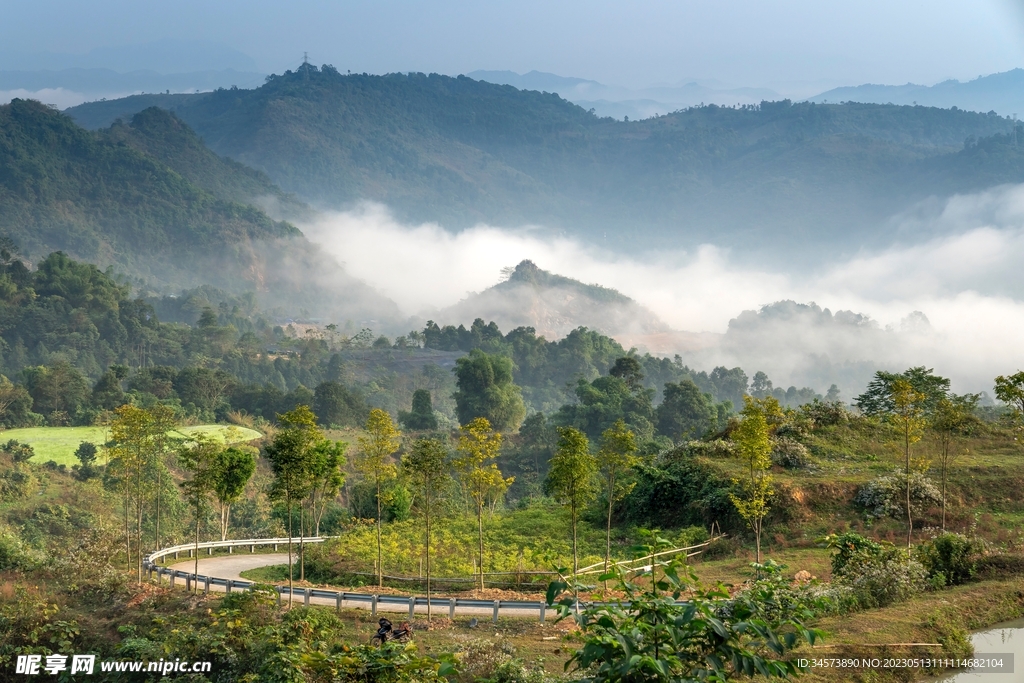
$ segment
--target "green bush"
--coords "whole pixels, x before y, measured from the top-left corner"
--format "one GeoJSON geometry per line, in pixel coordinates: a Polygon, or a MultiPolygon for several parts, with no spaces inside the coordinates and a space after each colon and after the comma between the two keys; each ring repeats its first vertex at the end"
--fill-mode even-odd
{"type": "Polygon", "coordinates": [[[928,571],[929,576],[941,580],[941,585],[959,585],[973,578],[977,572],[979,559],[983,552],[984,547],[981,541],[969,538],[960,534],[947,532],[940,535],[920,548],[918,557],[928,571]]]}
{"type": "Polygon", "coordinates": [[[802,444],[795,440],[784,437],[774,438],[771,456],[772,463],[787,469],[806,469],[811,467],[814,463],[808,449],[802,444]]]}
{"type": "Polygon", "coordinates": [[[925,589],[927,572],[924,566],[912,557],[907,549],[899,548],[887,543],[877,543],[853,533],[825,538],[828,546],[837,550],[832,558],[833,582],[851,589],[858,604],[863,608],[883,607],[902,601],[925,589]]]}

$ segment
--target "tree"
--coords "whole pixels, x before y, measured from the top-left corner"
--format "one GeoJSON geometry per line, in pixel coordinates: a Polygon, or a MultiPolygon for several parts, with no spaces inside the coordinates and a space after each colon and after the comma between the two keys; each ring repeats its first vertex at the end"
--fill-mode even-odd
{"type": "Polygon", "coordinates": [[[302,405],[277,417],[281,428],[275,435],[271,443],[264,447],[264,454],[270,463],[275,479],[271,487],[270,494],[273,499],[284,500],[288,517],[288,530],[289,534],[288,551],[289,607],[292,603],[293,571],[293,502],[303,500],[309,488],[308,465],[309,450],[324,437],[317,426],[317,418],[308,406],[302,405]]]}
{"type": "Polygon", "coordinates": [[[928,396],[916,390],[910,380],[903,378],[892,381],[890,393],[892,407],[886,418],[893,427],[898,436],[904,458],[904,472],[906,479],[905,500],[908,526],[907,547],[911,547],[913,526],[911,504],[911,447],[920,440],[926,422],[924,418],[928,396]]]}
{"type": "Polygon", "coordinates": [[[717,411],[710,396],[703,394],[692,380],[685,379],[677,384],[666,383],[662,402],[655,411],[657,429],[662,434],[670,438],[677,443],[692,438],[699,438],[707,431],[717,426],[717,411]]]}
{"type": "Polygon", "coordinates": [[[160,459],[168,449],[172,439],[168,432],[176,426],[170,407],[159,405],[147,410],[129,404],[118,407],[110,429],[111,445],[108,451],[111,461],[118,461],[114,469],[121,480],[121,491],[124,496],[126,548],[130,559],[131,547],[128,518],[130,503],[134,499],[136,516],[137,560],[137,581],[142,582],[142,525],[145,496],[153,486],[149,475],[156,474],[156,511],[155,544],[158,548],[160,544],[159,524],[160,518],[159,502],[161,495],[163,464],[160,459]]]}
{"type": "Polygon", "coordinates": [[[854,399],[854,404],[867,416],[887,416],[895,410],[894,395],[895,390],[894,383],[900,380],[906,381],[915,392],[923,395],[921,406],[925,413],[931,413],[941,399],[945,398],[950,389],[950,380],[933,374],[933,370],[921,366],[908,369],[902,373],[876,372],[874,378],[868,385],[866,391],[854,399]]]}
{"type": "Polygon", "coordinates": [[[348,443],[323,439],[311,449],[309,464],[310,487],[309,498],[311,512],[310,519],[314,536],[320,536],[320,524],[328,501],[336,497],[345,481],[345,475],[342,470],[346,461],[345,455],[348,443]]]}
{"type": "Polygon", "coordinates": [[[959,455],[964,452],[956,448],[956,441],[971,434],[980,422],[975,413],[980,394],[967,394],[960,396],[951,393],[950,396],[939,401],[936,407],[931,424],[932,429],[939,435],[940,451],[942,516],[941,527],[945,531],[946,509],[946,485],[948,469],[959,455]]]}
{"type": "Polygon", "coordinates": [[[460,424],[467,425],[477,418],[485,418],[494,429],[501,431],[513,431],[519,426],[525,416],[525,407],[519,387],[513,383],[513,364],[511,359],[505,356],[488,354],[474,348],[467,356],[457,359],[455,369],[457,389],[454,395],[457,414],[460,424]]]}
{"type": "Polygon", "coordinates": [[[376,489],[376,507],[377,575],[378,587],[382,587],[382,546],[381,542],[382,492],[383,484],[397,476],[397,468],[390,458],[400,447],[400,433],[386,410],[376,409],[371,410],[365,426],[366,436],[359,436],[360,456],[355,465],[365,478],[372,479],[376,489]]]}
{"type": "Polygon", "coordinates": [[[600,450],[597,455],[597,464],[604,483],[604,488],[607,501],[605,571],[609,570],[610,560],[610,546],[611,526],[614,503],[629,493],[630,487],[621,486],[621,478],[641,461],[635,454],[637,449],[634,433],[627,429],[625,423],[620,420],[603,433],[600,450]]]}
{"type": "Polygon", "coordinates": [[[608,373],[611,376],[623,380],[630,391],[635,393],[643,389],[643,382],[644,376],[643,369],[639,361],[634,356],[625,356],[617,359],[608,373]]]}
{"type": "Polygon", "coordinates": [[[773,479],[769,472],[771,465],[771,446],[769,421],[779,405],[773,398],[759,399],[745,396],[742,419],[732,434],[738,456],[744,461],[748,471],[748,478],[742,485],[742,495],[730,493],[730,497],[739,514],[749,525],[755,536],[757,564],[761,564],[761,542],[764,520],[770,509],[770,500],[774,494],[773,479]]]}
{"type": "Polygon", "coordinates": [[[213,491],[220,507],[220,535],[222,541],[227,539],[231,505],[238,500],[256,469],[256,461],[252,454],[240,448],[230,447],[219,452],[216,459],[213,478],[214,482],[213,491]]]}
{"type": "Polygon", "coordinates": [[[350,390],[342,384],[336,381],[325,381],[317,385],[314,391],[313,407],[322,424],[326,426],[336,425],[341,426],[357,425],[363,422],[368,412],[368,408],[360,395],[350,390]]]}
{"type": "Polygon", "coordinates": [[[399,420],[406,428],[414,430],[432,430],[437,429],[438,421],[433,411],[430,391],[426,389],[418,389],[413,393],[411,412],[399,411],[399,420]]]}
{"type": "Polygon", "coordinates": [[[1018,419],[1024,418],[1024,371],[1019,371],[1011,376],[999,376],[995,378],[995,393],[997,398],[1011,407],[1017,414],[1018,419]]]}
{"type": "Polygon", "coordinates": [[[78,477],[84,481],[95,475],[95,464],[98,458],[97,454],[98,452],[96,445],[89,442],[81,442],[75,453],[75,457],[79,460],[80,464],[78,471],[78,477]]]}
{"type": "MultiPolygon", "coordinates": [[[[437,439],[418,439],[413,445],[411,450],[403,459],[402,464],[405,471],[420,490],[425,524],[425,544],[426,590],[429,599],[431,592],[431,514],[440,497],[439,493],[443,490],[441,483],[445,476],[448,456],[447,448],[437,439]]],[[[428,599],[427,612],[428,622],[431,618],[431,607],[428,599]]]]}
{"type": "Polygon", "coordinates": [[[547,481],[548,490],[558,502],[568,509],[571,529],[573,561],[572,570],[574,578],[578,572],[578,553],[577,530],[580,511],[594,496],[594,476],[597,471],[597,461],[590,452],[588,438],[580,431],[571,427],[559,428],[559,439],[554,456],[551,461],[547,481]]]}
{"type": "Polygon", "coordinates": [[[500,497],[514,481],[514,477],[504,478],[495,461],[500,452],[503,437],[498,431],[493,431],[488,420],[483,417],[478,417],[460,428],[460,435],[457,447],[459,455],[453,463],[463,486],[476,508],[478,527],[478,566],[479,588],[483,591],[484,546],[483,542],[482,511],[489,499],[500,497]]]}
{"type": "Polygon", "coordinates": [[[33,410],[46,416],[53,422],[56,416],[63,416],[64,420],[74,415],[90,398],[90,387],[85,377],[68,361],[61,359],[48,366],[26,368],[23,372],[27,389],[33,400],[33,410]]]}
{"type": "MultiPolygon", "coordinates": [[[[178,462],[182,469],[189,473],[191,478],[180,483],[194,516],[194,555],[195,559],[194,574],[198,575],[198,562],[201,524],[207,509],[209,495],[216,490],[220,457],[223,447],[204,435],[197,435],[192,441],[181,446],[178,451],[178,462]]],[[[194,591],[198,592],[198,582],[193,582],[194,591]]]]}
{"type": "Polygon", "coordinates": [[[222,370],[213,370],[201,367],[186,367],[177,374],[174,383],[174,387],[181,399],[183,404],[192,404],[202,410],[213,411],[219,407],[235,381],[231,375],[222,370]]]}

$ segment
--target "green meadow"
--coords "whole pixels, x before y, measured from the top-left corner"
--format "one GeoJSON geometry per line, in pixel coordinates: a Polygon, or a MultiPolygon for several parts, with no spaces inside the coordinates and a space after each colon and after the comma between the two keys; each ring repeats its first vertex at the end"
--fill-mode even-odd
{"type": "MultiPolygon", "coordinates": [[[[109,428],[104,426],[85,426],[81,427],[38,427],[14,429],[0,432],[0,442],[12,439],[29,444],[36,452],[31,462],[40,464],[51,461],[69,466],[77,463],[74,452],[82,442],[89,442],[101,446],[109,440],[109,428]]],[[[261,434],[254,430],[238,426],[213,424],[183,427],[175,430],[174,434],[187,437],[199,434],[204,434],[221,443],[237,443],[250,441],[260,438],[261,434]]],[[[105,461],[101,452],[101,462],[105,461]]]]}

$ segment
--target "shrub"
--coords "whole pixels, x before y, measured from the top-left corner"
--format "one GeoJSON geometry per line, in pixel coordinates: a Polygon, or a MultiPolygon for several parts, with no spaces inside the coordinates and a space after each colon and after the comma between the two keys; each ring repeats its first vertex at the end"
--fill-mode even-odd
{"type": "Polygon", "coordinates": [[[677,547],[688,547],[700,544],[708,540],[709,535],[706,529],[701,526],[692,526],[682,529],[676,537],[676,543],[677,547]]]}
{"type": "Polygon", "coordinates": [[[983,542],[955,533],[944,533],[920,547],[919,556],[922,563],[927,569],[929,576],[941,579],[940,585],[959,585],[973,578],[977,573],[978,561],[984,550],[983,542]]]}
{"type": "MultiPolygon", "coordinates": [[[[906,514],[905,502],[906,490],[906,476],[899,471],[890,475],[877,478],[861,487],[853,501],[864,508],[869,516],[877,518],[885,517],[904,518],[906,514]]],[[[941,494],[935,484],[923,474],[915,472],[910,475],[911,495],[911,508],[915,513],[919,513],[926,508],[941,505],[941,494]]]]}
{"type": "Polygon", "coordinates": [[[813,465],[813,461],[807,448],[802,444],[792,439],[782,437],[774,439],[771,455],[772,463],[787,469],[807,469],[813,465]]]}
{"type": "Polygon", "coordinates": [[[800,407],[799,412],[811,420],[817,426],[831,426],[848,423],[851,417],[851,413],[841,401],[822,401],[816,398],[814,401],[800,407]]]}
{"type": "Polygon", "coordinates": [[[925,588],[927,572],[923,565],[911,557],[908,550],[887,544],[877,543],[853,533],[847,533],[839,536],[832,536],[825,539],[829,546],[838,551],[832,556],[833,580],[836,584],[849,587],[858,604],[864,608],[883,607],[906,599],[925,588]]]}
{"type": "Polygon", "coordinates": [[[13,439],[0,446],[0,450],[6,453],[10,454],[15,463],[26,462],[34,456],[34,450],[30,444],[23,444],[13,439]]]}

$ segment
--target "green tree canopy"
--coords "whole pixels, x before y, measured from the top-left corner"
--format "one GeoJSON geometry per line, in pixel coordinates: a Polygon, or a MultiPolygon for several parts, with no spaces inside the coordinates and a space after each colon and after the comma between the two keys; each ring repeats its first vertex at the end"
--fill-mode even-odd
{"type": "Polygon", "coordinates": [[[477,418],[485,418],[497,431],[512,431],[518,428],[526,413],[520,387],[513,383],[513,364],[511,359],[505,356],[488,354],[475,348],[468,356],[457,359],[455,369],[458,389],[455,394],[456,410],[460,423],[465,425],[477,418]]]}
{"type": "Polygon", "coordinates": [[[910,368],[902,373],[892,373],[878,370],[865,392],[855,398],[854,403],[864,414],[874,416],[890,414],[895,410],[894,383],[904,379],[914,391],[924,396],[920,407],[927,413],[931,413],[941,399],[945,397],[950,388],[950,380],[934,374],[933,370],[921,366],[910,368]]]}

